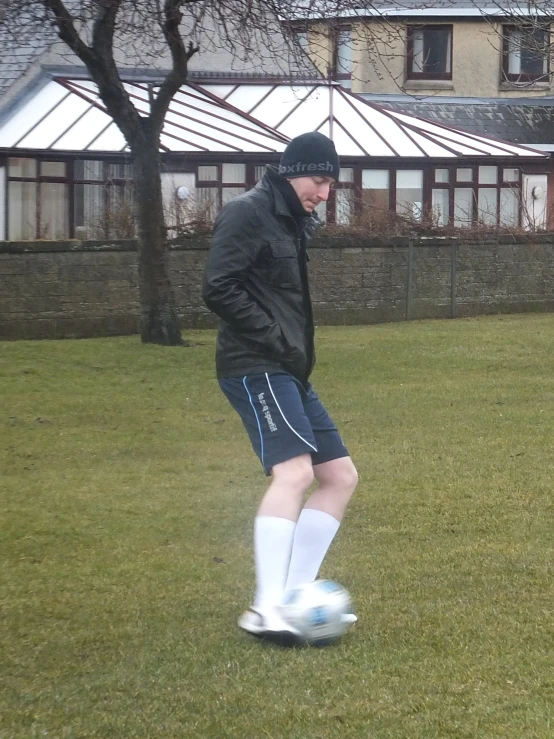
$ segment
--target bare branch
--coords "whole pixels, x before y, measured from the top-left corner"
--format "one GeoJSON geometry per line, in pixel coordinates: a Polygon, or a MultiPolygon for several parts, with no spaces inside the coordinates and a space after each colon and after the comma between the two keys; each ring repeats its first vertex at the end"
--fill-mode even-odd
{"type": "Polygon", "coordinates": [[[172,70],[166,77],[151,108],[151,117],[154,130],[161,131],[166,113],[173,97],[186,80],[189,59],[198,51],[198,47],[189,42],[186,49],[180,30],[183,17],[181,10],[183,0],[165,0],[163,14],[162,31],[170,51],[172,59],[172,70]]]}

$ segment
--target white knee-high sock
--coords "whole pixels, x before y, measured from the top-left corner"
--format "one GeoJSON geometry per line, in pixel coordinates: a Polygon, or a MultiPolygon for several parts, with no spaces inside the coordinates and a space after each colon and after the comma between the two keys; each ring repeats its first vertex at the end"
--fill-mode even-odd
{"type": "Polygon", "coordinates": [[[308,583],[315,580],[324,558],[340,526],[340,522],[331,515],[319,510],[307,508],[302,510],[296,526],[286,586],[286,593],[304,583],[308,583]]]}
{"type": "Polygon", "coordinates": [[[263,608],[277,605],[282,602],[286,583],[296,522],[284,518],[269,516],[256,516],[254,538],[257,589],[254,603],[256,607],[263,608]]]}

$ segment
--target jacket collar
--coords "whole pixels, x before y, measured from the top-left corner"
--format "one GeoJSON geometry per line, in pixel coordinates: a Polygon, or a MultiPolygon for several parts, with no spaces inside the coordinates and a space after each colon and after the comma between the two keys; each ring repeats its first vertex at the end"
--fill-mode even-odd
{"type": "Polygon", "coordinates": [[[294,215],[286,198],[284,185],[288,185],[288,183],[278,172],[277,168],[271,165],[266,165],[266,169],[263,177],[258,186],[269,191],[273,200],[275,212],[278,215],[291,218],[297,222],[304,235],[309,239],[314,235],[318,228],[322,225],[320,220],[316,213],[306,214],[299,219],[294,215]]]}

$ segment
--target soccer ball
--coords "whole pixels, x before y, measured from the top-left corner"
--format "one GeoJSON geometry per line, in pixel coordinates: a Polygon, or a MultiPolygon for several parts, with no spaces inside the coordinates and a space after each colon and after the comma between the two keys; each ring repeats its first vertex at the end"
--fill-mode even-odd
{"type": "Polygon", "coordinates": [[[282,617],[298,630],[307,643],[313,646],[324,646],[337,641],[346,632],[347,624],[342,616],[352,612],[351,598],[345,588],[333,581],[321,579],[300,586],[291,592],[282,607],[282,617]]]}

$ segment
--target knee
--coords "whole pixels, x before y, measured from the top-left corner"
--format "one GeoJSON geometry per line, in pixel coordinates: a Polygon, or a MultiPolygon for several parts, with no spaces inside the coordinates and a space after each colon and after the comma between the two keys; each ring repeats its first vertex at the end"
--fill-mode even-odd
{"type": "Polygon", "coordinates": [[[303,493],[309,488],[314,479],[314,472],[309,454],[304,456],[295,458],[279,464],[275,465],[272,470],[273,477],[275,481],[286,486],[291,490],[303,493]]]}
{"type": "Polygon", "coordinates": [[[340,472],[340,484],[343,489],[351,495],[357,487],[358,481],[358,473],[356,467],[349,458],[348,460],[348,464],[345,464],[343,469],[340,472]]]}
{"type": "Polygon", "coordinates": [[[358,483],[358,474],[355,466],[349,457],[345,457],[334,461],[320,481],[321,484],[331,487],[346,496],[350,497],[354,491],[358,483]]]}

